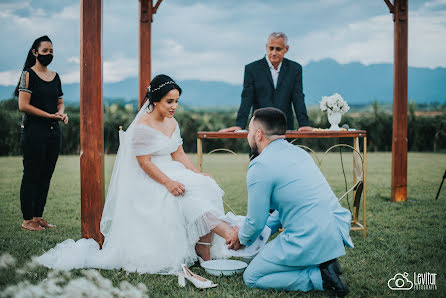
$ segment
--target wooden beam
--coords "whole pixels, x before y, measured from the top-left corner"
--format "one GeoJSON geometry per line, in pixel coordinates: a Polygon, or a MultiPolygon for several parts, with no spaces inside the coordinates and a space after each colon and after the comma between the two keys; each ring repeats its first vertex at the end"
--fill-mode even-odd
{"type": "Polygon", "coordinates": [[[158,0],[154,8],[153,9],[153,14],[156,14],[157,10],[159,7],[162,1],[163,0],[158,0]]]}
{"type": "Polygon", "coordinates": [[[408,85],[408,0],[394,0],[394,84],[393,117],[393,130],[392,153],[392,175],[391,200],[395,202],[407,201],[407,152],[408,148],[407,135],[407,119],[408,85]]]}
{"type": "Polygon", "coordinates": [[[146,93],[146,89],[150,83],[151,77],[151,27],[153,12],[153,0],[139,0],[140,4],[139,9],[139,90],[138,107],[140,108],[144,103],[143,99],[144,99],[146,93]]]}
{"type": "Polygon", "coordinates": [[[390,14],[391,13],[394,13],[394,7],[390,1],[388,0],[384,0],[384,1],[387,5],[389,9],[390,14]]]}
{"type": "MultiPolygon", "coordinates": [[[[288,130],[285,135],[286,138],[345,138],[366,137],[367,132],[363,130],[347,131],[328,131],[330,130],[322,131],[306,131],[298,132],[297,130],[293,131],[288,130]]],[[[231,132],[205,131],[200,131],[196,134],[198,139],[203,139],[234,138],[242,138],[247,139],[248,131],[235,133],[231,132]]]]}
{"type": "Polygon", "coordinates": [[[81,177],[81,216],[82,238],[94,238],[98,243],[102,244],[103,236],[100,231],[100,223],[104,201],[104,143],[103,120],[102,75],[102,0],[80,0],[81,16],[81,26],[80,31],[81,35],[80,52],[80,137],[81,152],[80,155],[81,177]]]}

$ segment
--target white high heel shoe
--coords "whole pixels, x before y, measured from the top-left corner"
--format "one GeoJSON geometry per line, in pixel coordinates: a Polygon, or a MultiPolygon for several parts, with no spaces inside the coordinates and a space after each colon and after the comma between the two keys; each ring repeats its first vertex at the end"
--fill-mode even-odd
{"type": "Polygon", "coordinates": [[[194,273],[184,264],[181,265],[183,272],[178,273],[178,282],[181,287],[185,287],[186,285],[186,280],[190,281],[195,287],[201,289],[212,288],[217,287],[217,284],[215,284],[211,281],[204,278],[194,273]]]}

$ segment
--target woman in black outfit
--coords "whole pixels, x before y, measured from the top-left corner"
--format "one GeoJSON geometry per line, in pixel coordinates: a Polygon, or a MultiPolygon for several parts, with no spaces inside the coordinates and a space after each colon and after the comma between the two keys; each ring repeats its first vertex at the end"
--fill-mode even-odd
{"type": "Polygon", "coordinates": [[[63,96],[60,79],[57,73],[48,70],[47,65],[51,63],[53,56],[53,48],[51,40],[45,35],[35,40],[29,52],[18,84],[15,91],[18,101],[20,111],[24,112],[22,123],[21,146],[23,157],[23,164],[24,168],[20,192],[21,208],[24,220],[21,227],[28,230],[37,231],[55,227],[42,218],[51,178],[59,155],[61,140],[59,121],[68,122],[68,118],[64,111],[63,96]]]}

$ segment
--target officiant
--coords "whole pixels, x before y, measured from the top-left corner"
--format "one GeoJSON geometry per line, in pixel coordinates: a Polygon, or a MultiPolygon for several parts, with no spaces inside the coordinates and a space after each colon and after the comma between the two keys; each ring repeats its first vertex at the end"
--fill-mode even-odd
{"type": "Polygon", "coordinates": [[[345,296],[348,292],[337,258],[346,254],[344,246],[354,247],[349,235],[350,227],[351,213],[340,205],[337,198],[311,156],[304,150],[285,141],[286,118],[284,113],[274,108],[263,108],[255,111],[249,125],[248,142],[253,154],[260,154],[250,163],[247,175],[248,203],[248,213],[241,229],[227,243],[230,248],[237,250],[242,245],[252,245],[267,224],[273,233],[283,227],[284,231],[266,245],[251,262],[244,273],[244,281],[249,287],[269,289],[269,288],[293,291],[323,290],[330,289],[336,291],[337,296],[345,296]],[[270,216],[269,209],[276,209],[270,216]]]}
{"type": "Polygon", "coordinates": [[[309,125],[309,121],[305,104],[302,82],[302,68],[299,63],[283,58],[289,49],[288,38],[286,34],[282,32],[274,32],[269,35],[266,46],[266,55],[261,59],[245,66],[243,90],[241,97],[241,102],[237,116],[236,125],[232,127],[219,130],[222,132],[234,132],[245,128],[252,108],[254,110],[267,107],[274,107],[279,109],[284,112],[287,118],[287,130],[294,130],[293,106],[299,126],[299,131],[312,130],[309,125]]]}

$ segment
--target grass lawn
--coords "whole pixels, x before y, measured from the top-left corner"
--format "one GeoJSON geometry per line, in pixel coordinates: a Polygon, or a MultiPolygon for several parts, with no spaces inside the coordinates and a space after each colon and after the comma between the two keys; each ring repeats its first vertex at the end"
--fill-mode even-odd
{"type": "MultiPolygon", "coordinates": [[[[446,154],[422,153],[409,153],[408,166],[408,201],[404,203],[390,203],[391,153],[368,153],[367,187],[367,237],[363,239],[362,232],[350,232],[356,248],[347,250],[347,255],[340,258],[346,280],[351,290],[351,297],[409,296],[414,297],[446,297],[446,184],[437,201],[435,197],[446,166],[446,154]],[[413,273],[436,273],[436,290],[391,291],[386,282],[396,274],[407,272],[413,282],[413,273]]],[[[7,252],[16,259],[16,263],[8,266],[5,257],[0,258],[0,297],[8,286],[27,280],[33,284],[42,283],[50,272],[47,268],[28,266],[31,257],[41,254],[67,238],[80,239],[80,185],[78,156],[60,156],[51,185],[45,212],[45,218],[57,225],[57,229],[40,232],[24,231],[20,229],[21,219],[19,196],[22,168],[20,157],[0,157],[0,256],[7,252]]],[[[116,288],[125,280],[132,285],[144,284],[150,296],[203,297],[289,297],[297,294],[281,291],[248,289],[244,284],[241,276],[223,277],[209,276],[196,265],[193,270],[210,278],[219,285],[214,289],[199,291],[189,284],[184,288],[178,288],[176,277],[130,273],[120,270],[98,270],[102,276],[110,280],[116,288]]],[[[205,156],[204,171],[213,175],[226,194],[224,200],[238,214],[246,214],[246,197],[245,177],[248,164],[246,155],[235,156],[224,154],[205,156]]],[[[342,195],[345,185],[338,153],[331,153],[323,163],[322,170],[336,194],[342,195]]],[[[343,154],[349,186],[352,174],[351,155],[343,154]]],[[[106,156],[105,171],[108,184],[115,156],[106,156]]],[[[72,270],[67,280],[73,281],[87,274],[82,270],[72,270]]],[[[325,297],[326,293],[311,291],[300,295],[310,297],[325,297]]],[[[345,198],[341,204],[347,208],[349,204],[345,198]]],[[[191,160],[196,161],[196,155],[191,155],[191,160]]],[[[348,202],[352,205],[351,195],[348,202]]],[[[87,291],[88,296],[95,294],[87,291]]]]}

